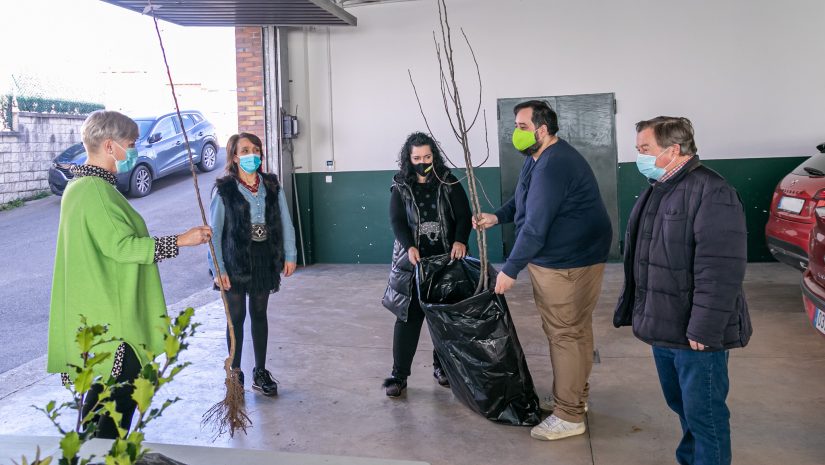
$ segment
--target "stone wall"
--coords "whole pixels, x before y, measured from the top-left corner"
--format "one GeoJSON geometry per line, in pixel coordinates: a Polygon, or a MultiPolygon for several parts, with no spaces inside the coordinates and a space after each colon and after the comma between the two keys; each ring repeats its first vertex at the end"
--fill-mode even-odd
{"type": "Polygon", "coordinates": [[[48,180],[48,171],[54,158],[71,145],[81,142],[80,129],[86,115],[63,115],[20,112],[14,114],[14,131],[0,131],[0,204],[32,196],[49,189],[48,180]]]}

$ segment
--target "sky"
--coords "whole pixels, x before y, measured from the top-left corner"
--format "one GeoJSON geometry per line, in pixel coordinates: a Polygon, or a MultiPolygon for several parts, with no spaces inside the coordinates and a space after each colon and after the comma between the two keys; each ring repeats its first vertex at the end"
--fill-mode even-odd
{"type": "MultiPolygon", "coordinates": [[[[0,47],[0,93],[16,92],[58,98],[96,102],[134,117],[154,115],[172,111],[174,106],[152,18],[99,0],[0,0],[0,16],[3,20],[4,43],[0,47]]],[[[161,33],[182,109],[202,110],[216,125],[221,134],[233,134],[237,127],[236,117],[234,28],[183,27],[160,20],[161,33]]]]}

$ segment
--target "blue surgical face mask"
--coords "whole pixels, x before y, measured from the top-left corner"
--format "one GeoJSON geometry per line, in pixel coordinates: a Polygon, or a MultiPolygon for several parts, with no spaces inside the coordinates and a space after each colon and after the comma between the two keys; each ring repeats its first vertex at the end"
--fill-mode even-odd
{"type": "Polygon", "coordinates": [[[261,165],[261,159],[259,155],[251,154],[253,155],[244,155],[239,157],[239,165],[241,169],[250,174],[255,173],[261,165]]]}
{"type": "Polygon", "coordinates": [[[666,169],[655,166],[656,160],[668,149],[664,149],[660,154],[656,156],[638,153],[636,163],[638,169],[641,174],[650,179],[658,180],[666,173],[666,169]]]}
{"type": "Polygon", "coordinates": [[[137,149],[133,147],[125,148],[125,149],[116,142],[112,141],[119,147],[125,151],[126,158],[123,160],[117,160],[114,156],[110,154],[115,160],[116,168],[116,172],[119,174],[127,173],[133,169],[136,163],[138,157],[138,153],[137,149]]]}

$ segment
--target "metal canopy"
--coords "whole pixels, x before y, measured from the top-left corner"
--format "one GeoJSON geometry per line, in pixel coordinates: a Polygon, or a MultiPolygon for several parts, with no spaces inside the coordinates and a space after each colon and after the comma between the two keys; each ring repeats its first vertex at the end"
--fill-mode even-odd
{"type": "MultiPolygon", "coordinates": [[[[329,0],[152,0],[152,4],[159,7],[154,14],[160,19],[183,26],[303,26],[307,25],[340,26],[357,26],[357,18],[329,0]]],[[[101,0],[142,14],[149,3],[147,0],[101,0]]]]}

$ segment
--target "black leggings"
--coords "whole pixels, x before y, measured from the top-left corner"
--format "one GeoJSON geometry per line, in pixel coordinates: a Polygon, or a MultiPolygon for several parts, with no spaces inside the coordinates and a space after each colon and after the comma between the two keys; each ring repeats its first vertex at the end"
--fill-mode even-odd
{"type": "MultiPolygon", "coordinates": [[[[413,295],[408,310],[408,318],[406,322],[399,319],[396,320],[394,328],[393,347],[393,365],[392,376],[399,378],[407,378],[411,373],[411,367],[418,343],[423,322],[426,317],[418,301],[417,295],[413,295]]],[[[442,366],[434,349],[433,352],[433,365],[434,369],[442,366]]]]}
{"type": "MultiPolygon", "coordinates": [[[[249,313],[251,321],[251,330],[255,360],[255,367],[261,369],[265,368],[266,358],[268,333],[267,310],[270,291],[258,291],[246,292],[230,289],[226,294],[236,342],[236,349],[231,368],[240,368],[241,355],[243,349],[244,323],[247,311],[247,294],[249,298],[249,313]]],[[[230,335],[228,325],[226,334],[228,350],[230,345],[230,335]]]]}
{"type": "MultiPolygon", "coordinates": [[[[128,431],[130,427],[137,405],[132,398],[133,386],[127,385],[115,389],[111,397],[115,404],[116,410],[123,415],[119,426],[128,431]]],[[[120,375],[115,379],[119,383],[134,381],[138,376],[142,368],[139,360],[130,345],[126,346],[120,375]]],[[[95,415],[89,422],[98,424],[94,436],[98,438],[109,439],[116,439],[119,435],[114,421],[108,413],[95,415]]],[[[103,384],[93,384],[85,397],[82,413],[84,418],[91,412],[104,388],[103,384]]]]}

